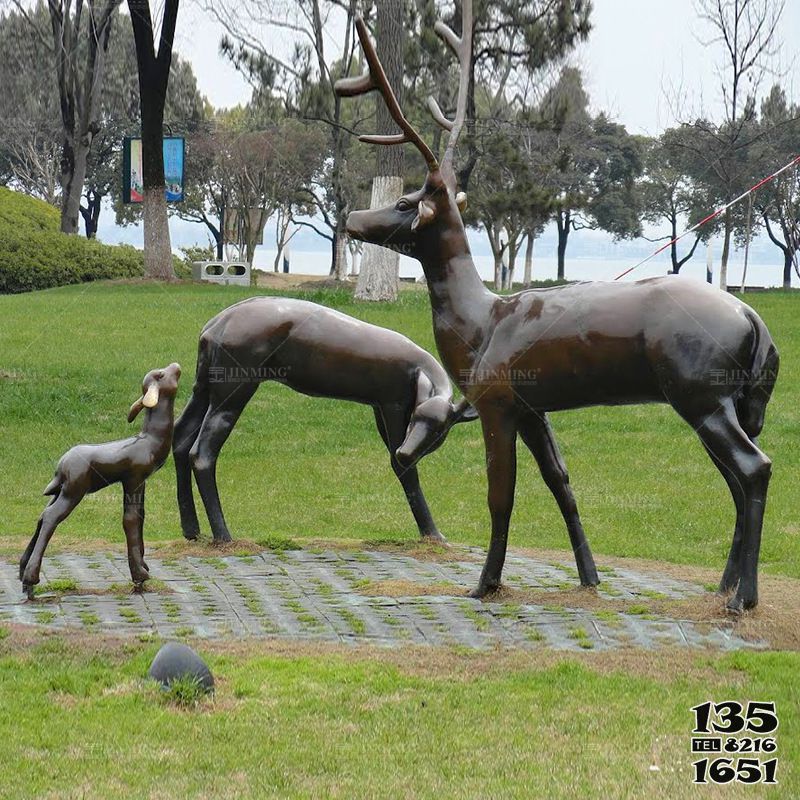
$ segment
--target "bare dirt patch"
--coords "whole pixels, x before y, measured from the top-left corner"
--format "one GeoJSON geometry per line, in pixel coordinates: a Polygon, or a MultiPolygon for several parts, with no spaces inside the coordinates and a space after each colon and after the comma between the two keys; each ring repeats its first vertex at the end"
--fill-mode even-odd
{"type": "MultiPolygon", "coordinates": [[[[310,658],[339,659],[350,664],[357,662],[388,666],[405,675],[466,683],[483,677],[549,669],[564,663],[578,663],[600,674],[621,673],[645,677],[667,684],[680,680],[719,682],[722,676],[727,684],[746,686],[747,675],[734,667],[724,668],[717,662],[723,657],[718,651],[672,647],[652,651],[629,647],[611,651],[558,651],[545,648],[528,651],[500,647],[487,651],[477,651],[463,648],[408,645],[402,648],[386,648],[365,644],[347,646],[334,643],[277,639],[232,639],[228,640],[190,640],[203,657],[233,656],[239,659],[270,657],[289,660],[310,658]]],[[[84,631],[49,631],[5,623],[9,635],[0,641],[0,655],[11,655],[25,659],[36,659],[38,647],[63,652],[66,659],[99,654],[115,663],[124,663],[140,650],[153,644],[152,638],[142,642],[102,633],[88,634],[84,631]]],[[[218,681],[219,702],[224,694],[224,675],[218,681]]]]}

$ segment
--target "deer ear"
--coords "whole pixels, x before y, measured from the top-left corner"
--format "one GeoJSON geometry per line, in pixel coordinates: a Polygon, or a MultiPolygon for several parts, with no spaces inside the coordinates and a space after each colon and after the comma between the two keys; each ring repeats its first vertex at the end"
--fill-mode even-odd
{"type": "Polygon", "coordinates": [[[157,381],[153,380],[149,385],[142,399],[142,403],[144,407],[149,409],[155,407],[158,403],[160,391],[157,381]]]}
{"type": "Polygon", "coordinates": [[[416,406],[418,406],[434,394],[434,388],[432,383],[427,375],[424,371],[420,371],[417,380],[416,406]]]}
{"type": "Polygon", "coordinates": [[[455,199],[459,212],[463,214],[467,207],[467,196],[465,192],[462,191],[457,193],[455,199]]]}
{"type": "Polygon", "coordinates": [[[144,407],[143,402],[144,397],[140,397],[133,403],[129,411],[128,416],[128,422],[131,423],[138,415],[144,407]]]}
{"type": "Polygon", "coordinates": [[[421,200],[418,205],[418,213],[412,223],[411,230],[414,231],[427,225],[434,220],[436,216],[436,212],[435,208],[427,203],[423,200],[421,200]]]}
{"type": "Polygon", "coordinates": [[[477,420],[479,417],[477,410],[472,406],[466,398],[461,398],[461,400],[451,406],[451,416],[452,424],[477,420]]]}

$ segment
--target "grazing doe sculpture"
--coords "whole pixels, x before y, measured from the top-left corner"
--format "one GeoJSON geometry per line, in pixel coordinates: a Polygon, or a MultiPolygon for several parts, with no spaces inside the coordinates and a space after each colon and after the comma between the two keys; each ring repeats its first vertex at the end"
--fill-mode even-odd
{"type": "Polygon", "coordinates": [[[383,208],[350,212],[346,230],[355,239],[398,248],[422,262],[432,306],[435,340],[444,366],[480,416],[485,441],[491,533],[490,547],[474,597],[485,596],[500,587],[516,481],[516,442],[518,434],[531,452],[565,519],[582,585],[600,583],[562,459],[546,416],[547,412],[596,405],[668,403],[691,425],[728,485],[736,507],[735,534],[719,589],[724,593],[737,589],[726,605],[734,613],[757,605],[757,565],[771,461],[756,445],[778,370],[778,353],[764,323],[752,309],[723,291],[677,277],[654,278],[627,284],[588,282],[498,296],[487,290],[475,269],[461,215],[466,196],[457,190],[453,161],[455,144],[465,121],[471,54],[472,2],[463,0],[461,38],[440,21],[434,29],[459,58],[460,79],[455,118],[450,122],[432,98],[427,102],[435,120],[450,132],[441,165],[402,113],[362,20],[355,23],[369,69],[363,76],[338,80],[334,90],[343,97],[379,90],[402,133],[390,136],[360,136],[361,141],[387,145],[412,142],[427,161],[427,176],[422,188],[383,208]]]}
{"type": "Polygon", "coordinates": [[[53,478],[43,492],[52,498],[39,519],[36,530],[21,559],[19,573],[25,593],[33,600],[35,585],[39,583],[43,554],[57,526],[69,515],[85,496],[116,483],[121,483],[123,490],[123,526],[126,538],[129,568],[135,589],[139,591],[150,575],[144,557],[143,528],[145,512],[145,481],[164,464],[170,453],[173,431],[174,403],[181,371],[178,363],[172,363],[167,368],[149,371],[143,380],[141,397],[134,402],[129,411],[128,422],[132,422],[144,408],[145,415],[140,434],[128,438],[96,445],[77,445],[65,453],[59,461],[53,478]]]}
{"type": "Polygon", "coordinates": [[[177,423],[173,449],[177,480],[177,495],[183,533],[188,540],[199,537],[199,524],[192,491],[193,472],[216,543],[231,541],[217,489],[216,466],[219,453],[244,409],[262,382],[276,381],[306,395],[348,400],[372,406],[378,431],[390,454],[391,466],[401,484],[423,539],[445,541],[435,525],[421,488],[415,464],[419,458],[440,446],[454,423],[478,418],[465,400],[453,404],[452,385],[444,369],[433,356],[401,334],[353,318],[335,310],[307,301],[278,297],[254,297],[227,308],[207,323],[200,335],[195,383],[191,397],[177,423]]]}

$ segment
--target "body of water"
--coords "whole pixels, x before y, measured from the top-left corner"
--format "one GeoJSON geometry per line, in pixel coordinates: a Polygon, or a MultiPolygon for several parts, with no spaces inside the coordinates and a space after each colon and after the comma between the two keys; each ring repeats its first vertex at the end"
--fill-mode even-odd
{"type": "MultiPolygon", "coordinates": [[[[572,258],[568,257],[566,263],[566,278],[570,280],[596,280],[609,281],[636,264],[639,259],[626,260],[615,258],[572,258]]],[[[290,251],[290,272],[326,276],[330,266],[329,252],[298,251],[290,251]]],[[[778,287],[782,285],[782,263],[777,261],[771,264],[748,264],[747,286],[778,287]]],[[[621,280],[635,280],[667,274],[670,267],[669,256],[664,253],[635,270],[621,280]]],[[[555,257],[535,256],[533,264],[533,280],[555,279],[557,274],[557,261],[555,257]]],[[[685,264],[680,275],[700,280],[706,280],[705,258],[698,257],[685,264]]],[[[410,258],[401,255],[400,274],[403,278],[417,278],[423,275],[420,263],[410,258]]],[[[728,284],[733,287],[741,284],[743,261],[736,252],[728,265],[728,284]]],[[[474,259],[481,277],[486,280],[493,280],[493,259],[489,256],[475,255],[474,259]]],[[[272,270],[275,252],[263,247],[256,252],[255,267],[265,270],[272,270]]],[[[520,259],[515,270],[515,281],[522,281],[524,264],[520,259]]],[[[718,280],[718,262],[715,266],[714,281],[718,280]]]]}

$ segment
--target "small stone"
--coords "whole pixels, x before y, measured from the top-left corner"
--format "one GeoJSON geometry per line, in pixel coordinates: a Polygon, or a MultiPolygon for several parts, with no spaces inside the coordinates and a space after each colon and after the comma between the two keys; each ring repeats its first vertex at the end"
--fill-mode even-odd
{"type": "Polygon", "coordinates": [[[163,688],[168,688],[171,683],[179,678],[194,677],[206,692],[212,692],[214,688],[214,678],[206,663],[187,645],[175,642],[167,642],[157,653],[148,672],[148,677],[160,683],[163,688]]]}

